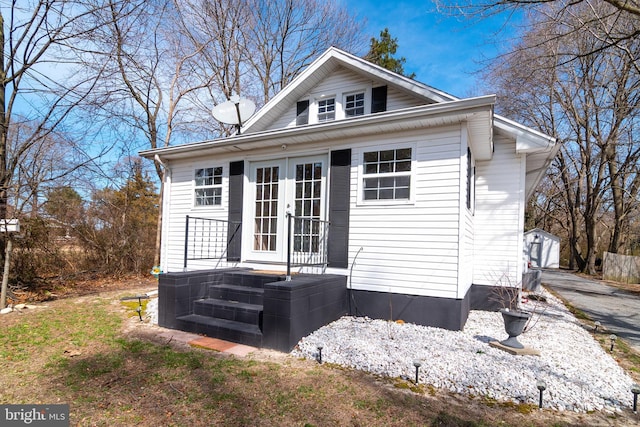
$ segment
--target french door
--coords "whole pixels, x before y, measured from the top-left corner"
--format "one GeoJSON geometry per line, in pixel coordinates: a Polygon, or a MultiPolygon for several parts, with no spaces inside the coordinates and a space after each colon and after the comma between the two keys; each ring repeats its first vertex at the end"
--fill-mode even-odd
{"type": "MultiPolygon", "coordinates": [[[[326,205],[326,180],[327,160],[326,156],[313,156],[253,162],[250,169],[250,185],[253,202],[250,215],[251,233],[251,242],[247,242],[250,249],[247,259],[255,261],[276,262],[285,262],[287,246],[287,211],[291,212],[294,216],[307,219],[324,220],[326,205]]],[[[294,228],[293,251],[312,251],[319,238],[319,231],[317,227],[303,224],[294,228]]]]}

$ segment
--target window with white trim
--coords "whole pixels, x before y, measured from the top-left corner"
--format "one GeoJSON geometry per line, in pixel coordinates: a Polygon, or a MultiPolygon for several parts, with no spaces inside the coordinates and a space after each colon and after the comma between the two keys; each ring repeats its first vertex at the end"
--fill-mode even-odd
{"type": "Polygon", "coordinates": [[[210,168],[201,168],[195,170],[195,206],[219,206],[222,202],[222,179],[223,167],[212,167],[210,168]]]}
{"type": "Polygon", "coordinates": [[[363,155],[363,200],[410,200],[411,178],[412,148],[401,148],[399,149],[365,152],[363,155]]]}
{"type": "Polygon", "coordinates": [[[335,98],[327,98],[318,101],[318,122],[324,122],[328,121],[335,120],[335,109],[336,105],[335,102],[335,98]]]}
{"type": "Polygon", "coordinates": [[[345,96],[345,117],[352,117],[364,115],[365,94],[363,92],[359,93],[351,94],[345,96]]]}

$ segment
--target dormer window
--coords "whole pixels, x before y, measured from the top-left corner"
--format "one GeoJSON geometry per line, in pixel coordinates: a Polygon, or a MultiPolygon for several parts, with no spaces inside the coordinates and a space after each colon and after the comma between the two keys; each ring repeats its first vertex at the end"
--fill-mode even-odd
{"type": "Polygon", "coordinates": [[[328,121],[335,120],[335,98],[326,98],[318,101],[318,122],[324,122],[328,121]]]}
{"type": "Polygon", "coordinates": [[[345,96],[345,117],[351,117],[364,115],[364,108],[365,96],[364,91],[360,93],[352,94],[345,96]]]}

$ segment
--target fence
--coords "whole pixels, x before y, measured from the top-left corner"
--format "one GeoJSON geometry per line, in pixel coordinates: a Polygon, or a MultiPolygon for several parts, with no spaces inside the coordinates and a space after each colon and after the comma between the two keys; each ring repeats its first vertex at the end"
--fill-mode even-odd
{"type": "Polygon", "coordinates": [[[640,283],[640,257],[623,255],[605,252],[603,260],[603,279],[629,284],[634,283],[640,283]]]}

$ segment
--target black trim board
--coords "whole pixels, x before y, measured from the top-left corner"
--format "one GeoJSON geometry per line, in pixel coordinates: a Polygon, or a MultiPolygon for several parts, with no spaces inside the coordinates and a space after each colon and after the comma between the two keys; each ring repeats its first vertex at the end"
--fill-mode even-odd
{"type": "Polygon", "coordinates": [[[510,287],[503,287],[479,285],[472,285],[468,293],[470,297],[471,305],[471,310],[496,311],[504,307],[509,307],[510,301],[517,301],[519,290],[518,288],[510,287]]]}
{"type": "Polygon", "coordinates": [[[297,102],[296,111],[296,126],[308,124],[309,116],[309,100],[303,100],[297,102]]]}
{"type": "Polygon", "coordinates": [[[330,223],[329,227],[328,244],[328,266],[338,268],[348,268],[349,217],[350,213],[349,207],[350,189],[351,159],[351,149],[331,151],[330,162],[329,204],[329,219],[330,223]]]}
{"type": "Polygon", "coordinates": [[[228,214],[229,225],[228,234],[228,242],[227,261],[240,261],[241,255],[241,227],[243,204],[244,170],[245,168],[244,161],[231,162],[229,170],[229,201],[228,214]]]}
{"type": "Polygon", "coordinates": [[[462,330],[465,324],[470,310],[470,293],[468,292],[464,299],[453,299],[370,291],[356,290],[348,290],[349,298],[348,304],[350,315],[367,316],[373,318],[396,321],[401,320],[408,323],[442,328],[452,330],[462,330]]]}
{"type": "Polygon", "coordinates": [[[379,87],[374,87],[372,90],[372,102],[371,111],[372,113],[383,112],[387,110],[387,86],[381,86],[379,87]]]}
{"type": "Polygon", "coordinates": [[[410,323],[453,330],[462,330],[467,321],[470,310],[495,311],[508,305],[508,300],[517,292],[517,288],[497,288],[493,286],[472,285],[464,298],[460,299],[443,298],[347,289],[349,315],[362,316],[393,321],[400,320],[410,323]]]}

